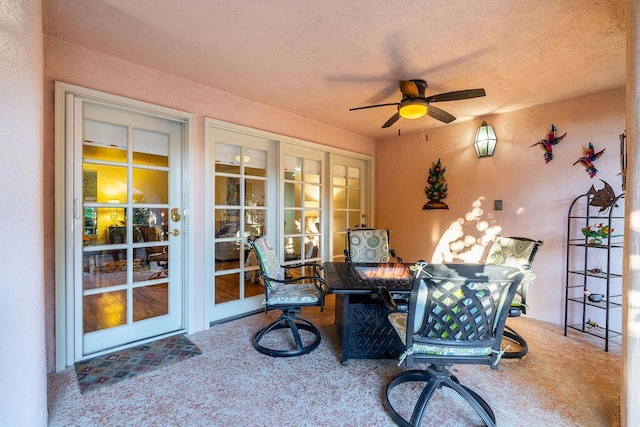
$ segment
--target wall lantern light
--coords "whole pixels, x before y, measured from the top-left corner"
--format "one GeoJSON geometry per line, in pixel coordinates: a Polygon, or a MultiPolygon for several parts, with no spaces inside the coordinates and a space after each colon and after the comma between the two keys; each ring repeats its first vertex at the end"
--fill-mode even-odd
{"type": "Polygon", "coordinates": [[[478,128],[475,139],[474,146],[478,157],[485,157],[492,156],[494,152],[496,145],[497,139],[493,127],[489,125],[487,125],[486,121],[483,121],[481,126],[478,128]]]}

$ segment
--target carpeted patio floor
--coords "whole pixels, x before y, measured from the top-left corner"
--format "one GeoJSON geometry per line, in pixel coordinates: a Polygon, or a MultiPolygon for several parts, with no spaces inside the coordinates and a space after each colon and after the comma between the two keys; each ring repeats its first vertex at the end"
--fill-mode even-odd
{"type": "MultiPolygon", "coordinates": [[[[330,295],[324,313],[315,308],[302,311],[305,317],[315,322],[322,334],[322,344],[310,354],[290,359],[276,359],[257,353],[251,345],[252,335],[278,313],[260,314],[215,326],[208,330],[191,335],[189,339],[202,350],[203,355],[81,395],[75,372],[71,370],[49,376],[49,421],[52,426],[318,426],[393,426],[383,406],[383,390],[390,378],[405,368],[397,366],[396,360],[350,360],[348,367],[340,364],[338,333],[334,324],[333,299],[330,295]]],[[[603,341],[575,332],[564,338],[562,327],[522,317],[507,321],[528,339],[530,352],[523,360],[502,359],[499,371],[494,371],[485,366],[453,366],[460,381],[482,395],[495,412],[498,426],[619,426],[620,365],[621,361],[619,344],[610,345],[610,352],[603,352],[603,341]]],[[[446,390],[438,390],[429,405],[424,426],[449,426],[482,425],[481,420],[466,403],[446,390]]],[[[405,390],[407,395],[420,390],[405,390]]]]}

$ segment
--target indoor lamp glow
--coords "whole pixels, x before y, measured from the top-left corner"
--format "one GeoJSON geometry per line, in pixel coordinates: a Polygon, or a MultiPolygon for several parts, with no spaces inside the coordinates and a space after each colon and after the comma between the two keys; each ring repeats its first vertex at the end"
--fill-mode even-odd
{"type": "Polygon", "coordinates": [[[412,101],[408,101],[402,102],[399,108],[399,113],[401,117],[408,119],[416,119],[422,117],[427,114],[427,105],[422,101],[412,101]]]}
{"type": "Polygon", "coordinates": [[[475,139],[474,145],[478,158],[483,157],[492,156],[494,152],[496,145],[497,139],[493,127],[489,125],[487,125],[486,121],[483,121],[481,126],[478,128],[475,139]]]}

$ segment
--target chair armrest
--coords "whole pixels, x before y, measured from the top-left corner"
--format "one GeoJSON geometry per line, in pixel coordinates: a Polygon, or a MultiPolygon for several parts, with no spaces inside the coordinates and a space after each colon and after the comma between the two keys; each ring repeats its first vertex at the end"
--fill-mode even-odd
{"type": "Polygon", "coordinates": [[[269,277],[263,274],[261,269],[259,275],[266,281],[272,282],[285,285],[302,283],[303,282],[309,283],[313,283],[318,290],[323,293],[326,293],[325,288],[325,280],[317,274],[312,276],[302,276],[294,278],[286,279],[278,279],[269,277]]]}
{"type": "MultiPolygon", "coordinates": [[[[281,266],[285,271],[288,270],[305,267],[313,267],[313,274],[319,278],[322,278],[320,273],[323,269],[323,266],[321,264],[314,262],[310,262],[305,263],[301,263],[293,264],[281,266]]],[[[312,276],[304,276],[308,278],[314,277],[312,276]]],[[[298,280],[302,278],[293,279],[293,280],[298,280]]]]}
{"type": "Polygon", "coordinates": [[[378,295],[381,299],[384,304],[390,311],[395,312],[397,311],[397,306],[390,293],[386,288],[378,286],[377,289],[378,295]]]}
{"type": "Polygon", "coordinates": [[[402,257],[396,255],[395,249],[390,249],[389,252],[392,257],[395,258],[396,262],[401,263],[403,263],[403,261],[402,257]]]}

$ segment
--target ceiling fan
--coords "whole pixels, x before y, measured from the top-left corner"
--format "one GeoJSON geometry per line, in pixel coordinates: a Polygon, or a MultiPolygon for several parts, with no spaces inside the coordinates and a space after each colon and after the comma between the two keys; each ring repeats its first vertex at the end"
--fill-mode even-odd
{"type": "Polygon", "coordinates": [[[350,111],[372,108],[394,105],[398,107],[398,111],[383,124],[382,128],[386,128],[392,125],[401,117],[409,119],[416,119],[428,115],[445,123],[450,123],[456,119],[452,114],[429,104],[433,102],[451,101],[467,99],[485,96],[485,90],[481,88],[477,89],[471,89],[448,92],[429,96],[425,96],[425,91],[428,83],[424,80],[414,79],[412,80],[399,81],[399,86],[403,96],[401,102],[380,104],[360,107],[351,108],[350,111]]]}

